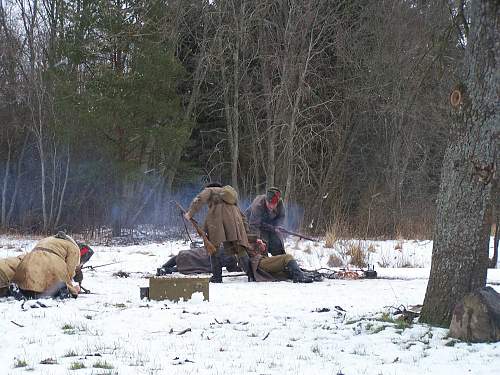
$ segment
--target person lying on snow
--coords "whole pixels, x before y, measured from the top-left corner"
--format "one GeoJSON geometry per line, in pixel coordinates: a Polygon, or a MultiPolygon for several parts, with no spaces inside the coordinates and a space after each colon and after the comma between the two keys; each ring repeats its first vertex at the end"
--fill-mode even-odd
{"type": "Polygon", "coordinates": [[[57,235],[45,238],[39,241],[31,252],[25,255],[19,264],[9,287],[9,293],[17,299],[58,298],[76,298],[80,291],[80,286],[72,283],[73,278],[80,283],[83,278],[81,270],[82,265],[88,261],[93,254],[93,250],[87,245],[78,243],[72,238],[60,231],[57,235]]]}
{"type": "MultiPolygon", "coordinates": [[[[183,250],[178,253],[178,255],[172,257],[158,269],[156,275],[159,276],[170,274],[174,272],[179,272],[186,275],[202,273],[212,273],[212,268],[210,260],[210,256],[205,248],[202,246],[187,250],[183,250]]],[[[221,247],[216,255],[220,258],[221,266],[226,268],[227,272],[236,272],[241,271],[237,264],[237,258],[233,255],[226,255],[221,247]]]]}
{"type": "MultiPolygon", "coordinates": [[[[290,279],[295,282],[304,283],[308,283],[313,282],[313,278],[305,274],[300,268],[292,255],[288,254],[269,257],[267,251],[267,244],[253,235],[248,235],[250,247],[248,251],[253,272],[256,281],[276,281],[290,279]]],[[[205,249],[202,247],[197,249],[180,251],[178,255],[172,258],[160,268],[157,269],[157,276],[165,275],[174,272],[180,272],[184,274],[207,273],[211,273],[210,257],[205,249]]],[[[222,257],[221,262],[229,272],[234,272],[239,270],[234,256],[225,256],[221,248],[216,256],[222,257]]]]}
{"type": "Polygon", "coordinates": [[[279,281],[289,279],[293,280],[294,283],[310,283],[314,281],[312,277],[304,273],[299,266],[296,260],[289,254],[268,256],[267,243],[253,235],[249,235],[250,250],[248,252],[255,281],[279,281]]]}

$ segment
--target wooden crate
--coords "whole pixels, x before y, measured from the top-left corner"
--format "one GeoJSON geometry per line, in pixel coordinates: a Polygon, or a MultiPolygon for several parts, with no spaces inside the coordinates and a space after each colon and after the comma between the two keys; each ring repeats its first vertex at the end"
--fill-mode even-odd
{"type": "Polygon", "coordinates": [[[191,299],[193,294],[198,292],[202,293],[205,301],[209,301],[209,277],[205,276],[199,276],[168,275],[164,276],[149,277],[149,299],[154,300],[170,300],[176,302],[180,300],[187,300],[191,299]]]}

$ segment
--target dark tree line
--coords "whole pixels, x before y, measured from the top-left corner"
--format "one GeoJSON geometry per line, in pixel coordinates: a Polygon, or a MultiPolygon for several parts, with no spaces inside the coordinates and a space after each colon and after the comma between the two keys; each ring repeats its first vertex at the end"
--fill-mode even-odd
{"type": "Polygon", "coordinates": [[[115,233],[142,224],[167,225],[174,223],[172,197],[190,199],[205,181],[216,180],[234,185],[245,202],[271,185],[280,187],[296,223],[318,234],[335,225],[365,236],[430,236],[450,120],[449,94],[464,54],[462,34],[467,27],[463,11],[444,1],[290,0],[190,0],[0,0],[0,157],[1,227],[45,232],[63,228],[113,227],[115,233]]]}

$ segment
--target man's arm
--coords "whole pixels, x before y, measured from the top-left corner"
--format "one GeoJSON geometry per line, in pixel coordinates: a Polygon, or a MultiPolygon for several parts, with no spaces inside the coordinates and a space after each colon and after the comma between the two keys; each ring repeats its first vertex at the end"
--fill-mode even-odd
{"type": "Polygon", "coordinates": [[[67,267],[67,278],[65,281],[71,294],[74,295],[78,295],[78,290],[72,285],[72,280],[75,275],[76,269],[80,262],[80,252],[78,247],[72,243],[69,242],[67,249],[66,263],[67,267]]]}
{"type": "Polygon", "coordinates": [[[263,222],[263,221],[265,214],[265,201],[261,200],[260,201],[258,196],[253,202],[252,204],[247,211],[250,211],[250,214],[248,216],[250,226],[260,227],[263,222]]]}
{"type": "Polygon", "coordinates": [[[205,188],[193,199],[188,210],[185,214],[184,217],[188,220],[189,220],[200,210],[203,205],[207,203],[210,197],[211,193],[211,192],[210,188],[205,188]]]}

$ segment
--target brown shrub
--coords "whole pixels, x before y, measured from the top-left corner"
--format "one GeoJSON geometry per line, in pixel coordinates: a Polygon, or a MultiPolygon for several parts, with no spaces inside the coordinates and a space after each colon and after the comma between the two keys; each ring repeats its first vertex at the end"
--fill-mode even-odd
{"type": "Polygon", "coordinates": [[[350,243],[348,246],[347,254],[351,257],[350,262],[353,265],[362,268],[367,266],[367,261],[366,263],[367,255],[367,250],[365,250],[362,246],[360,242],[356,242],[358,243],[350,243]]]}
{"type": "Polygon", "coordinates": [[[344,265],[342,259],[338,256],[335,254],[330,254],[329,259],[328,257],[327,265],[330,267],[340,267],[344,265]]]}

